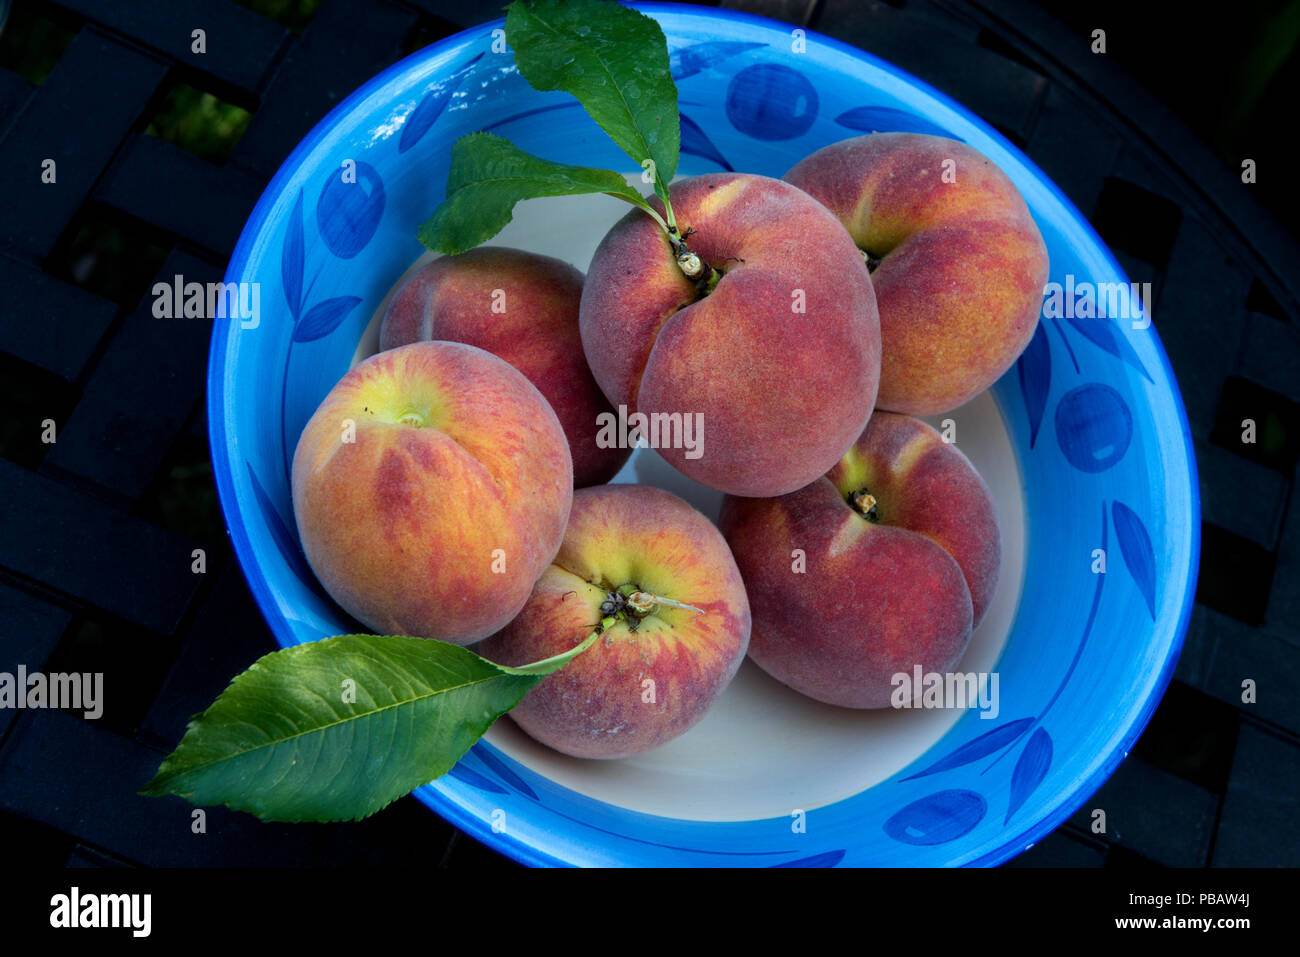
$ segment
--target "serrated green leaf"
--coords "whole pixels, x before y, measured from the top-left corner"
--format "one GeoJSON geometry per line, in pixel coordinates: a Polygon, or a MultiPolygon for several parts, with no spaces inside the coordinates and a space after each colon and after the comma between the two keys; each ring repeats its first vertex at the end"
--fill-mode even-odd
{"type": "Polygon", "coordinates": [[[655,192],[666,199],[667,186],[676,172],[680,147],[680,127],[677,89],[672,77],[666,39],[661,27],[650,17],[610,0],[515,0],[507,9],[506,40],[513,49],[520,73],[537,91],[565,91],[576,97],[595,121],[636,163],[655,162],[655,192]]]}
{"type": "Polygon", "coordinates": [[[347,634],[266,654],[235,680],[209,708],[191,721],[182,741],[140,793],[148,796],[179,795],[198,805],[221,804],[269,820],[286,822],[355,820],[372,814],[403,795],[449,771],[498,717],[513,708],[534,685],[591,645],[594,636],[562,655],[520,669],[499,666],[462,647],[419,638],[347,634]]]}
{"type": "Polygon", "coordinates": [[[525,152],[504,139],[484,132],[461,137],[453,146],[445,200],[419,229],[419,240],[430,249],[449,255],[462,253],[490,239],[511,221],[513,208],[520,201],[537,197],[605,193],[622,198],[646,210],[650,208],[643,197],[620,175],[611,171],[556,163],[525,152]]]}

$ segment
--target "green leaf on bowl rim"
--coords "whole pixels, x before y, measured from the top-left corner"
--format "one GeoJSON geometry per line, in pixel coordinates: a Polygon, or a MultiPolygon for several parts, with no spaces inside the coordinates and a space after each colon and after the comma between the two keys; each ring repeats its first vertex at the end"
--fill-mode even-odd
{"type": "Polygon", "coordinates": [[[605,193],[620,197],[644,209],[650,209],[644,198],[616,172],[553,162],[523,151],[506,140],[489,133],[474,133],[460,138],[453,146],[445,199],[419,230],[419,240],[432,250],[450,255],[466,252],[493,237],[511,221],[514,206],[522,200],[539,197],[605,193]]]}
{"type": "Polygon", "coordinates": [[[666,38],[660,25],[649,16],[609,0],[516,0],[507,7],[506,40],[513,50],[520,74],[538,91],[564,91],[576,97],[592,118],[631,159],[644,168],[646,159],[654,161],[655,191],[664,200],[678,164],[680,141],[677,89],[672,76],[666,38]]]}
{"type": "Polygon", "coordinates": [[[500,716],[514,707],[532,687],[591,645],[594,636],[566,653],[518,669],[497,665],[460,646],[433,640],[401,636],[343,635],[269,653],[239,675],[206,711],[192,719],[180,743],[140,793],[147,796],[178,795],[198,805],[221,805],[254,814],[263,820],[287,822],[356,820],[367,816],[418,787],[447,773],[500,716]]]}

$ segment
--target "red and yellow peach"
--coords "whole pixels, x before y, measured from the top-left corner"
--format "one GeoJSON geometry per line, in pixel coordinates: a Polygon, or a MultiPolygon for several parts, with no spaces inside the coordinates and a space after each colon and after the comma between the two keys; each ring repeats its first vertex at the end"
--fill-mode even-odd
{"type": "Polygon", "coordinates": [[[954,409],[991,385],[1011,366],[1033,338],[1049,268],[1046,246],[1025,202],[1010,179],[980,152],[956,140],[917,133],[877,133],[833,143],[803,159],[784,178],[822,202],[841,222],[870,262],[881,327],[882,360],[877,407],[920,416],[954,409]]]}
{"type": "Polygon", "coordinates": [[[766,672],[801,693],[824,702],[852,708],[889,707],[897,674],[949,671],[958,664],[996,589],[1001,550],[998,526],[988,488],[964,455],[929,426],[911,417],[877,411],[858,441],[825,476],[792,494],[767,499],[725,498],[720,523],[746,584],[754,618],[750,655],[766,672]]]}
{"type": "Polygon", "coordinates": [[[711,174],[683,180],[671,187],[671,204],[692,251],[722,275],[706,295],[682,273],[663,229],[643,211],[633,210],[604,237],[592,261],[582,295],[580,319],[583,347],[597,382],[610,402],[647,415],[701,414],[706,433],[702,453],[693,458],[680,448],[660,448],[661,454],[683,474],[710,487],[737,495],[768,496],[794,491],[828,470],[862,430],[873,408],[880,362],[879,324],[868,271],[850,236],[824,207],[787,183],[755,175],[711,174]]]}
{"type": "Polygon", "coordinates": [[[578,487],[607,482],[628,458],[629,450],[597,446],[598,417],[611,411],[585,362],[578,325],[578,313],[583,284],[582,272],[560,260],[510,248],[484,246],[462,254],[432,260],[405,281],[388,306],[380,330],[380,348],[385,350],[413,342],[434,339],[460,342],[482,348],[502,358],[519,370],[541,391],[556,412],[569,443],[573,460],[574,480],[578,487]]]}
{"type": "Polygon", "coordinates": [[[324,588],[348,612],[377,633],[435,638],[462,645],[478,641],[505,625],[527,601],[533,585],[559,549],[572,500],[572,464],[564,434],[550,405],[521,373],[501,359],[475,347],[449,342],[420,342],[377,354],[350,370],[330,392],[302,431],[292,463],[292,492],[296,522],[305,555],[324,588]]]}
{"type": "Polygon", "coordinates": [[[490,660],[514,667],[566,652],[587,637],[607,613],[601,606],[621,592],[642,592],[692,606],[700,611],[657,603],[647,615],[620,614],[591,647],[531,690],[509,716],[533,738],[564,753],[585,758],[621,758],[663,745],[698,723],[731,681],[744,658],[750,637],[750,609],[739,571],[718,529],[703,515],[672,494],[650,486],[614,485],[577,490],[563,544],[518,617],[474,650],[490,660]]]}

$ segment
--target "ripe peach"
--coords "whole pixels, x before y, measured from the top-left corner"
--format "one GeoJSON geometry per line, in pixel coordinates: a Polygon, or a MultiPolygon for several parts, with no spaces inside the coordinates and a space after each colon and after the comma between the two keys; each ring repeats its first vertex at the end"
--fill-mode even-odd
{"type": "Polygon", "coordinates": [[[720,524],[744,577],[755,618],[749,656],[766,671],[790,687],[820,701],[852,708],[888,707],[896,673],[949,671],[958,663],[996,588],[1002,545],[988,488],[964,455],[925,423],[907,416],[877,411],[858,441],[828,474],[799,491],[774,499],[724,498],[720,524]]]}
{"type": "Polygon", "coordinates": [[[379,347],[384,350],[426,339],[449,340],[476,346],[501,357],[518,369],[541,391],[556,412],[570,445],[576,486],[605,483],[616,474],[630,454],[627,449],[597,447],[597,416],[611,411],[585,362],[578,325],[578,313],[583,284],[583,273],[561,260],[510,248],[482,246],[460,255],[434,259],[411,276],[393,296],[382,322],[379,347]]]}
{"type": "Polygon", "coordinates": [[[476,648],[476,652],[498,663],[517,666],[565,652],[588,636],[620,592],[640,591],[699,608],[699,612],[658,603],[643,617],[625,609],[593,646],[531,690],[509,716],[534,739],[572,756],[591,758],[621,758],[663,745],[695,725],[729,684],[745,656],[750,634],[750,610],[740,574],[720,532],[707,518],[674,495],[650,486],[613,485],[577,490],[563,544],[518,617],[476,648]]]}
{"type": "Polygon", "coordinates": [[[581,302],[580,321],[583,346],[595,377],[610,402],[649,416],[700,415],[708,433],[700,450],[660,447],[661,454],[683,474],[710,487],[739,495],[777,495],[797,489],[827,471],[862,430],[874,404],[880,359],[879,324],[868,272],[849,235],[825,208],[785,182],[754,175],[712,174],[683,180],[671,187],[672,210],[693,251],[722,274],[715,288],[703,296],[681,272],[663,230],[645,213],[634,209],[605,235],[591,263],[581,302]]]}
{"type": "Polygon", "coordinates": [[[464,646],[492,634],[517,613],[560,545],[572,500],[572,467],[568,447],[556,415],[536,387],[505,361],[473,346],[447,342],[420,342],[377,354],[355,367],[333,388],[306,425],[297,445],[292,468],[292,492],[297,526],[306,557],[326,590],[343,608],[378,633],[436,638],[464,646]]]}
{"type": "Polygon", "coordinates": [[[917,415],[935,414],[957,407],[991,385],[1011,366],[1033,338],[1049,268],[1046,247],[1024,201],[1010,179],[980,152],[956,140],[914,133],[875,133],[832,144],[808,156],[786,174],[785,179],[817,198],[835,214],[869,258],[882,332],[882,366],[877,407],[917,415]]]}

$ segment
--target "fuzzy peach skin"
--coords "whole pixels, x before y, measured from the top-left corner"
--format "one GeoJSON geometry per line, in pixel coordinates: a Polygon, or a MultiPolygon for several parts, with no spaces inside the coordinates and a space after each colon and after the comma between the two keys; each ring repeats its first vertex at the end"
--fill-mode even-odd
{"type": "Polygon", "coordinates": [[[991,385],[1013,364],[1029,343],[1037,324],[1049,268],[1045,244],[1022,197],[1008,177],[980,152],[960,142],[938,136],[910,133],[875,133],[832,144],[806,157],[784,177],[825,204],[845,226],[856,244],[878,262],[872,273],[882,331],[882,366],[877,407],[919,416],[953,410],[991,385]],[[955,182],[944,182],[945,169],[951,170],[955,182]]]}
{"type": "Polygon", "coordinates": [[[594,376],[610,402],[644,414],[703,413],[703,453],[688,459],[689,448],[659,448],[662,455],[683,474],[710,487],[737,495],[770,496],[795,490],[825,472],[861,432],[874,405],[880,360],[879,323],[868,271],[849,235],[827,210],[800,191],[775,179],[745,174],[711,174],[683,180],[670,189],[675,217],[693,251],[723,274],[715,289],[703,298],[679,270],[663,230],[643,211],[633,210],[610,230],[595,253],[582,294],[580,321],[583,346],[594,376]]]}
{"type": "Polygon", "coordinates": [[[853,708],[889,707],[895,673],[951,671],[958,663],[996,588],[1001,546],[992,500],[985,484],[964,455],[925,423],[907,416],[877,411],[859,440],[827,475],[795,493],[771,499],[724,498],[720,524],[742,572],[755,618],[749,656],[768,673],[799,692],[823,702],[853,708]],[[851,506],[850,497],[864,491],[875,499],[875,521],[851,506]]]}
{"type": "Polygon", "coordinates": [[[460,255],[434,259],[411,276],[395,294],[385,314],[380,330],[380,348],[384,350],[417,341],[433,339],[461,342],[485,349],[515,366],[542,392],[557,414],[570,445],[576,486],[599,485],[614,477],[629,455],[631,450],[597,447],[597,416],[612,411],[587,367],[577,323],[584,274],[561,260],[512,248],[483,246],[460,255]]]}
{"type": "Polygon", "coordinates": [[[348,612],[377,633],[435,638],[462,645],[478,641],[502,627],[525,605],[534,583],[558,551],[572,502],[572,464],[566,440],[553,410],[538,390],[507,362],[477,347],[447,342],[419,342],[372,356],[345,375],[326,397],[300,436],[292,466],[292,494],[298,531],[308,561],[328,593],[348,612]],[[354,441],[345,441],[348,421],[355,425],[354,441]]]}
{"type": "Polygon", "coordinates": [[[582,641],[602,618],[601,605],[611,591],[626,584],[702,609],[702,613],[661,605],[632,631],[628,621],[617,621],[586,651],[536,686],[509,715],[531,737],[566,754],[587,758],[621,758],[661,746],[696,725],[729,684],[747,652],[751,624],[749,604],[738,569],[718,529],[705,517],[673,494],[650,486],[615,485],[578,490],[559,555],[538,581],[524,610],[503,630],[476,647],[477,654],[513,667],[559,654],[582,641]]]}

